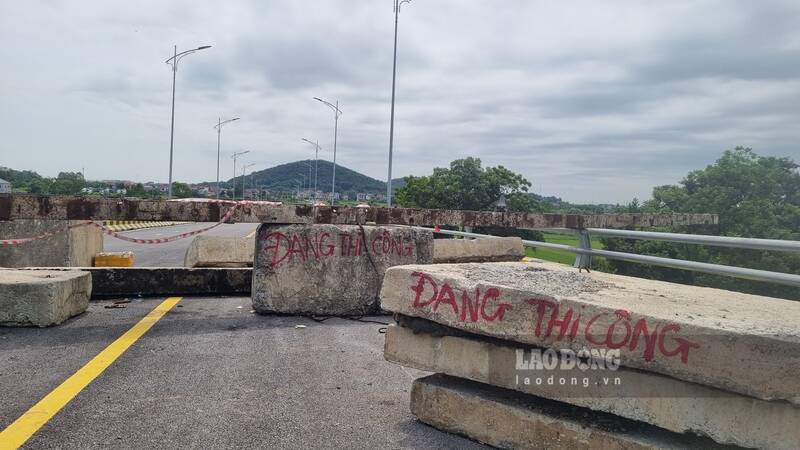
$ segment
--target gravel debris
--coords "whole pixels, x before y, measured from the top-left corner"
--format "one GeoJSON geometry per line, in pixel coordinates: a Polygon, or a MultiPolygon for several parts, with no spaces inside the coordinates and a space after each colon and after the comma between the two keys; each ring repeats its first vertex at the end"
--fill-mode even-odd
{"type": "Polygon", "coordinates": [[[613,287],[613,284],[592,279],[590,274],[580,273],[576,270],[557,271],[529,265],[517,264],[464,264],[464,276],[469,279],[481,281],[508,286],[516,289],[535,292],[556,297],[574,296],[582,293],[593,292],[613,287]]]}

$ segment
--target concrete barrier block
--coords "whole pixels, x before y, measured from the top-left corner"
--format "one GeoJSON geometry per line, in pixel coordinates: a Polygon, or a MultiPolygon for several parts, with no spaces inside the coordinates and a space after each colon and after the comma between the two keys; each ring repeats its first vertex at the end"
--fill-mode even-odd
{"type": "Polygon", "coordinates": [[[240,237],[202,236],[197,236],[192,241],[185,255],[184,267],[249,267],[253,266],[255,242],[254,238],[240,237]]]}
{"type": "Polygon", "coordinates": [[[157,296],[190,295],[215,296],[228,295],[250,295],[252,268],[193,268],[171,267],[164,268],[136,267],[119,268],[115,267],[83,267],[70,269],[48,268],[27,268],[33,270],[81,271],[91,274],[92,286],[92,298],[115,298],[133,296],[157,296]]]}
{"type": "Polygon", "coordinates": [[[77,271],[4,270],[0,272],[0,325],[9,326],[34,326],[43,327],[60,324],[67,319],[86,311],[91,293],[91,274],[77,271]]]}
{"type": "Polygon", "coordinates": [[[582,274],[569,267],[546,263],[487,263],[393,267],[386,272],[381,297],[383,309],[409,316],[419,317],[473,333],[550,348],[619,350],[621,365],[654,372],[767,400],[786,400],[800,405],[800,326],[800,302],[600,273],[582,274]]]}
{"type": "Polygon", "coordinates": [[[410,411],[421,421],[444,431],[458,434],[499,448],[514,449],[626,449],[709,449],[730,448],[720,446],[707,439],[674,434],[650,426],[560,403],[521,394],[495,387],[438,374],[415,380],[412,385],[410,411]]]}
{"type": "Polygon", "coordinates": [[[294,225],[280,226],[261,224],[257,234],[252,293],[254,310],[263,313],[349,315],[370,313],[378,311],[378,296],[384,273],[388,267],[401,264],[432,263],[433,240],[431,231],[411,227],[334,225],[294,225]]]}
{"type": "MultiPolygon", "coordinates": [[[[800,419],[800,408],[785,402],[769,402],[751,397],[727,392],[657,374],[620,367],[616,370],[588,369],[570,365],[567,357],[559,354],[553,368],[531,368],[526,365],[538,349],[499,340],[443,334],[456,332],[441,326],[429,332],[417,331],[402,326],[391,326],[387,329],[384,354],[387,361],[426,371],[446,374],[599,411],[650,424],[676,433],[705,435],[717,442],[751,448],[765,448],[788,450],[800,448],[800,434],[796,432],[800,419]]],[[[423,319],[410,319],[411,324],[423,319]]]]}
{"type": "Polygon", "coordinates": [[[434,263],[492,262],[519,261],[525,256],[524,246],[520,237],[504,237],[502,238],[468,239],[435,239],[434,244],[434,263]]]}
{"type": "Polygon", "coordinates": [[[13,239],[33,237],[49,233],[55,233],[46,238],[17,245],[9,246],[0,246],[0,267],[15,268],[38,266],[39,267],[66,267],[91,266],[95,254],[103,251],[103,236],[101,231],[93,226],[82,226],[69,229],[67,225],[80,223],[67,221],[28,219],[9,221],[0,221],[0,239],[13,239]]]}

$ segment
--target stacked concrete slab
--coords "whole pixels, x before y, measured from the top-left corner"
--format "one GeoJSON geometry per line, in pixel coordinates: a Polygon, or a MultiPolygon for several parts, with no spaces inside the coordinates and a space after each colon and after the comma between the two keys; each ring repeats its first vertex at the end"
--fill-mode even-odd
{"type": "MultiPolygon", "coordinates": [[[[418,380],[412,396],[412,410],[420,419],[435,426],[502,447],[550,448],[534,437],[542,430],[542,411],[519,415],[522,407],[502,401],[510,395],[528,402],[553,402],[588,412],[599,412],[629,430],[628,421],[648,424],[661,430],[660,447],[686,447],[688,442],[700,447],[721,444],[753,448],[800,449],[800,303],[745,294],[596,273],[582,274],[568,267],[546,263],[489,263],[392,267],[387,271],[381,295],[382,308],[394,312],[399,323],[387,331],[385,354],[388,361],[449,376],[437,379],[435,387],[418,380]],[[526,424],[531,432],[503,442],[506,424],[487,425],[480,429],[464,429],[455,418],[498,413],[497,407],[526,424]],[[493,392],[485,402],[449,377],[481,383],[481,392],[493,392]],[[470,413],[458,408],[473,404],[470,413]],[[429,401],[434,392],[438,402],[429,401]]],[[[624,448],[621,442],[607,444],[604,432],[592,432],[589,441],[624,448]]],[[[548,423],[574,430],[574,423],[555,414],[548,423]]],[[[586,434],[573,434],[572,447],[581,447],[586,434]]]]}
{"type": "Polygon", "coordinates": [[[257,231],[251,293],[254,309],[260,313],[323,315],[358,315],[379,312],[378,296],[385,271],[391,266],[420,263],[429,264],[433,259],[433,236],[430,230],[408,227],[341,225],[276,225],[262,224],[257,231]]]}

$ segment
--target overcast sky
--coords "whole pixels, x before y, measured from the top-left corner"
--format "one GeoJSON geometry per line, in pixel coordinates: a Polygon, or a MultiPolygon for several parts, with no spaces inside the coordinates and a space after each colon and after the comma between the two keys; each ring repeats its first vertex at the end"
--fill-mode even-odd
{"type": "MultiPolygon", "coordinates": [[[[706,166],[734,145],[752,146],[759,154],[800,158],[800,3],[796,1],[648,1],[416,0],[404,6],[400,16],[394,177],[426,174],[458,157],[479,156],[486,165],[503,165],[528,177],[536,192],[582,202],[626,202],[635,196],[648,199],[653,186],[678,182],[688,171],[706,166]]],[[[242,117],[223,129],[222,178],[232,176],[231,152],[248,149],[257,169],[313,156],[313,148],[300,138],[319,139],[323,158],[332,160],[333,112],[311,98],[339,99],[341,110],[337,162],[378,179],[386,180],[391,82],[393,17],[392,0],[240,1],[22,1],[0,0],[0,165],[54,176],[60,171],[85,171],[88,178],[167,182],[172,69],[164,63],[177,43],[179,51],[202,45],[214,46],[183,58],[177,76],[174,179],[192,182],[215,180],[217,118],[242,117]]]]}

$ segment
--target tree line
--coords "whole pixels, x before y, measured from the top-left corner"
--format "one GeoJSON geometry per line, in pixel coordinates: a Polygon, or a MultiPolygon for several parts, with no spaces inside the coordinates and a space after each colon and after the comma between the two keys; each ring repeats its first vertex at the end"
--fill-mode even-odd
{"type": "MultiPolygon", "coordinates": [[[[719,215],[719,225],[683,227],[664,227],[653,231],[790,240],[800,240],[800,174],[797,163],[788,158],[761,156],[749,148],[737,147],[727,151],[714,163],[705,168],[692,171],[677,185],[658,186],[653,189],[652,198],[642,202],[635,198],[626,205],[572,205],[559,200],[558,204],[527,192],[532,184],[522,176],[501,166],[484,168],[478,158],[469,158],[453,161],[448,168],[436,168],[431,176],[406,177],[406,185],[397,191],[396,200],[400,206],[409,207],[484,210],[499,209],[498,200],[505,199],[507,210],[526,212],[605,213],[622,212],[687,213],[715,213],[719,215]]],[[[788,273],[800,273],[800,255],[796,252],[778,252],[611,238],[602,238],[602,242],[607,250],[658,256],[788,273]]],[[[621,261],[599,259],[596,263],[598,269],[624,275],[794,299],[800,299],[800,290],[791,287],[621,261]]],[[[528,230],[505,232],[533,240],[542,240],[542,234],[528,230]]],[[[477,232],[499,235],[505,234],[503,229],[484,229],[477,232]]]]}

